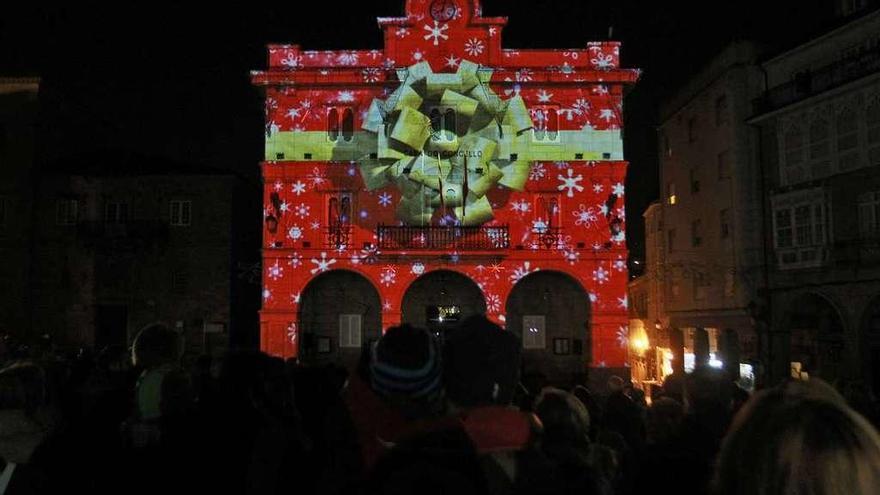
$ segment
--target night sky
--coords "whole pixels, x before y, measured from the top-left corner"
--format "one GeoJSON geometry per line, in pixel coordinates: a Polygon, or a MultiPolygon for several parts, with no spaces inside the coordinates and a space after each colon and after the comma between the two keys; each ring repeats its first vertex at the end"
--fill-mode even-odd
{"type": "MultiPolygon", "coordinates": [[[[372,0],[368,2],[314,2],[309,9],[300,0],[222,9],[219,3],[203,6],[118,3],[82,6],[82,1],[59,7],[5,6],[0,23],[0,75],[37,75],[41,77],[41,131],[37,154],[42,165],[57,168],[79,166],[82,156],[103,157],[113,167],[115,157],[130,153],[188,166],[230,170],[258,181],[264,135],[261,94],[249,84],[249,70],[265,68],[265,44],[270,42],[297,43],[308,49],[381,48],[382,41],[375,17],[402,15],[404,0],[372,0]]],[[[829,20],[832,9],[829,0],[712,2],[562,1],[521,1],[483,0],[484,16],[509,16],[509,23],[503,34],[505,47],[583,48],[587,41],[608,39],[609,26],[613,26],[613,39],[622,41],[622,66],[643,68],[643,79],[626,99],[626,157],[631,163],[627,189],[630,249],[642,252],[641,212],[657,195],[656,125],[658,101],[699,68],[707,59],[734,38],[752,37],[779,46],[791,45],[829,20]]]]}

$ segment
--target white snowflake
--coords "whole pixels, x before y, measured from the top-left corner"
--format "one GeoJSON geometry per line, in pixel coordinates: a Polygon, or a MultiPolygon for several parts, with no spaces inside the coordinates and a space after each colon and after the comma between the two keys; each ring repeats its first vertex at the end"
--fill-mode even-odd
{"type": "Polygon", "coordinates": [[[537,219],[532,222],[532,232],[537,233],[545,233],[548,227],[546,220],[542,219],[537,219]]]}
{"type": "Polygon", "coordinates": [[[538,99],[539,103],[547,103],[551,101],[551,99],[554,95],[550,93],[543,89],[541,89],[537,94],[538,99]]]}
{"type": "Polygon", "coordinates": [[[629,342],[628,331],[628,326],[620,325],[616,333],[617,341],[621,348],[627,347],[629,342]]]}
{"type": "Polygon", "coordinates": [[[535,181],[539,180],[545,177],[546,171],[543,164],[538,162],[533,164],[529,172],[529,179],[535,181]]]}
{"type": "Polygon", "coordinates": [[[616,271],[621,272],[622,272],[627,269],[626,268],[626,261],[621,258],[617,258],[613,263],[613,267],[616,271]]]}
{"type": "Polygon", "coordinates": [[[415,262],[411,267],[411,273],[417,276],[423,275],[425,268],[424,264],[420,262],[415,262]]]}
{"type": "Polygon", "coordinates": [[[266,301],[270,300],[272,298],[272,294],[271,290],[267,287],[264,287],[262,293],[263,300],[266,301]]]}
{"type": "Polygon", "coordinates": [[[293,225],[288,231],[288,237],[293,240],[296,241],[303,237],[303,230],[297,225],[293,225]]]}
{"type": "Polygon", "coordinates": [[[568,169],[569,167],[569,163],[565,161],[556,161],[555,160],[554,165],[557,169],[557,170],[561,170],[568,169]]]}
{"type": "Polygon", "coordinates": [[[273,186],[274,191],[276,191],[277,192],[282,190],[283,188],[283,182],[282,184],[281,180],[276,180],[273,186]]]}
{"type": "Polygon", "coordinates": [[[517,283],[521,279],[529,274],[539,270],[537,267],[533,270],[530,269],[530,262],[526,261],[521,267],[516,268],[510,278],[513,283],[517,283]]]}
{"type": "Polygon", "coordinates": [[[298,196],[304,192],[306,187],[305,184],[298,180],[297,182],[292,185],[292,192],[296,194],[298,196]]]}
{"type": "Polygon", "coordinates": [[[326,179],[322,172],[318,167],[314,167],[313,171],[306,177],[312,181],[313,186],[317,186],[323,183],[326,179]]]}
{"type": "Polygon", "coordinates": [[[384,68],[389,69],[395,67],[395,61],[396,60],[388,58],[390,59],[386,59],[383,63],[383,67],[386,67],[384,68]]]}
{"type": "Polygon", "coordinates": [[[386,192],[384,192],[380,194],[378,201],[380,205],[380,206],[385,207],[389,206],[392,201],[392,195],[386,192]]]}
{"type": "Polygon", "coordinates": [[[286,115],[291,119],[294,120],[300,116],[300,109],[296,108],[289,108],[286,115]]]}
{"type": "Polygon", "coordinates": [[[597,183],[593,185],[593,192],[597,194],[602,193],[604,189],[604,186],[601,184],[597,183]]]}
{"type": "Polygon", "coordinates": [[[598,295],[595,293],[591,292],[587,294],[591,303],[594,304],[598,301],[598,295]]]}
{"type": "Polygon", "coordinates": [[[295,269],[302,265],[302,256],[297,253],[294,253],[288,256],[288,265],[294,268],[295,269]]]}
{"type": "Polygon", "coordinates": [[[620,244],[626,241],[625,230],[621,230],[620,232],[616,234],[611,236],[611,241],[615,243],[616,244],[620,244]]]}
{"type": "Polygon", "coordinates": [[[605,70],[613,68],[613,56],[600,53],[595,58],[591,59],[591,62],[596,68],[605,70]]]}
{"type": "Polygon", "coordinates": [[[270,266],[267,271],[267,275],[271,280],[275,281],[283,277],[283,267],[279,265],[278,261],[275,261],[274,265],[270,266]]]}
{"type": "Polygon", "coordinates": [[[297,293],[291,293],[290,297],[291,301],[292,304],[296,305],[300,304],[301,300],[301,295],[298,291],[297,293]]]}
{"type": "Polygon", "coordinates": [[[619,207],[616,211],[617,215],[621,220],[625,220],[626,216],[625,209],[625,207],[619,207]]]}
{"type": "Polygon", "coordinates": [[[423,57],[423,53],[421,51],[417,50],[415,50],[412,54],[412,59],[416,61],[421,61],[423,57]]]}
{"type": "Polygon", "coordinates": [[[603,284],[609,281],[610,277],[610,273],[601,266],[594,270],[593,271],[593,280],[600,284],[603,284]]]}
{"type": "Polygon", "coordinates": [[[584,179],[581,175],[573,176],[573,171],[570,167],[567,171],[567,177],[560,174],[557,178],[563,182],[556,188],[560,191],[567,190],[566,197],[572,198],[574,195],[574,189],[581,193],[585,188],[577,183],[584,179]]]}
{"type": "Polygon", "coordinates": [[[354,95],[352,91],[341,91],[338,93],[337,100],[340,102],[352,102],[355,100],[354,95]]]}
{"type": "Polygon", "coordinates": [[[336,263],[337,259],[327,259],[327,253],[322,251],[320,259],[316,258],[311,258],[310,262],[316,266],[309,271],[314,274],[327,271],[331,265],[336,263]]]}
{"type": "Polygon", "coordinates": [[[344,52],[338,55],[337,60],[341,65],[357,65],[359,57],[357,53],[352,51],[353,52],[344,52]]]}
{"type": "Polygon", "coordinates": [[[369,67],[371,68],[366,68],[361,71],[362,77],[365,82],[375,82],[379,81],[380,77],[380,69],[373,67],[369,67]]]}
{"type": "Polygon", "coordinates": [[[621,183],[617,182],[619,183],[614,184],[613,188],[612,189],[612,193],[617,196],[620,197],[624,196],[625,190],[625,186],[621,183]]]}
{"type": "Polygon", "coordinates": [[[297,333],[296,324],[292,322],[291,322],[287,328],[287,333],[288,341],[292,343],[295,343],[297,338],[297,333]]]}
{"type": "Polygon", "coordinates": [[[573,265],[579,261],[580,254],[581,253],[574,249],[567,249],[562,251],[563,253],[563,259],[571,265],[573,265]]]}
{"type": "Polygon", "coordinates": [[[301,203],[295,208],[294,212],[298,217],[303,218],[307,217],[309,215],[310,211],[310,206],[305,204],[306,203],[301,203]]]}
{"type": "Polygon", "coordinates": [[[497,28],[495,27],[490,27],[488,31],[490,36],[495,36],[497,33],[497,28]]]}
{"type": "Polygon", "coordinates": [[[280,61],[282,65],[291,69],[296,69],[301,66],[302,58],[301,56],[295,56],[289,52],[286,57],[280,61]]]}
{"type": "Polygon", "coordinates": [[[576,218],[575,223],[578,226],[590,227],[591,226],[598,221],[598,217],[596,213],[593,209],[583,204],[580,204],[578,210],[572,212],[573,216],[576,218]]]}
{"type": "Polygon", "coordinates": [[[609,212],[608,204],[602,203],[598,205],[597,206],[598,210],[600,214],[607,217],[609,212]]]}
{"type": "Polygon", "coordinates": [[[572,110],[578,115],[582,115],[588,113],[590,109],[590,104],[588,100],[584,98],[578,98],[572,107],[572,110]]]}
{"type": "Polygon", "coordinates": [[[527,82],[532,80],[533,74],[531,70],[526,68],[519,69],[515,73],[515,80],[518,82],[527,82]]]}
{"type": "Polygon", "coordinates": [[[448,23],[441,25],[435,19],[433,27],[427,24],[424,25],[424,29],[429,32],[424,37],[425,40],[433,39],[433,45],[438,46],[441,38],[445,41],[450,37],[446,34],[443,33],[449,29],[448,23]]]}
{"type": "Polygon", "coordinates": [[[310,224],[310,228],[313,230],[319,230],[321,226],[320,222],[318,221],[314,221],[310,224]]]}
{"type": "Polygon", "coordinates": [[[380,283],[388,288],[396,283],[396,277],[397,273],[396,268],[390,266],[386,266],[383,270],[380,275],[380,283]]]}
{"type": "Polygon", "coordinates": [[[481,54],[484,50],[484,45],[483,41],[476,38],[470,38],[465,44],[465,50],[469,55],[473,56],[477,56],[481,54]]]}
{"type": "Polygon", "coordinates": [[[569,75],[571,74],[575,71],[574,70],[571,65],[566,62],[560,67],[560,71],[565,75],[569,75]]]}
{"type": "Polygon", "coordinates": [[[461,60],[457,58],[453,55],[449,55],[445,60],[446,60],[446,66],[449,67],[454,68],[458,66],[459,64],[459,60],[461,60]]]}
{"type": "Polygon", "coordinates": [[[603,119],[607,122],[605,123],[612,121],[610,120],[614,119],[614,114],[612,109],[605,108],[601,110],[600,111],[599,119],[603,119]]]}
{"type": "Polygon", "coordinates": [[[628,299],[626,295],[622,296],[624,297],[618,297],[618,304],[619,308],[626,309],[628,309],[628,299]]]}
{"type": "Polygon", "coordinates": [[[402,27],[396,30],[395,33],[398,38],[403,38],[409,35],[410,31],[406,28],[402,27]]]}
{"type": "Polygon", "coordinates": [[[388,300],[386,299],[383,303],[383,309],[387,311],[392,309],[392,303],[388,300]]]}
{"type": "Polygon", "coordinates": [[[276,134],[280,131],[280,127],[276,122],[272,121],[270,121],[267,126],[269,131],[269,136],[276,134]]]}
{"type": "Polygon", "coordinates": [[[289,211],[289,204],[286,202],[281,202],[279,206],[279,208],[281,212],[285,212],[289,211]]]}
{"type": "Polygon", "coordinates": [[[501,309],[501,300],[499,296],[495,294],[486,294],[486,299],[487,313],[498,313],[501,309]]]}
{"type": "Polygon", "coordinates": [[[511,202],[511,208],[514,212],[523,213],[530,211],[530,203],[524,200],[516,201],[511,202]]]}

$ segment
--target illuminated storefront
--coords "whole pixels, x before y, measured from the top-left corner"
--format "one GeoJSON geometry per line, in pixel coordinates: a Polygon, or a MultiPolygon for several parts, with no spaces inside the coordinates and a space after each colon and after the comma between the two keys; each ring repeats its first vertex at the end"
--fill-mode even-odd
{"type": "Polygon", "coordinates": [[[507,19],[482,17],[478,0],[408,0],[405,17],[378,19],[386,42],[383,50],[302,51],[297,45],[269,45],[267,70],[252,73],[252,82],[266,91],[266,112],[264,178],[263,290],[261,349],[276,356],[351,363],[363,343],[380,336],[382,329],[406,321],[438,330],[472,313],[482,313],[522,337],[526,360],[551,363],[541,370],[552,376],[592,367],[625,372],[628,346],[624,188],[627,166],[622,156],[622,89],[637,80],[639,71],[619,68],[619,42],[588,42],[585,48],[566,50],[504,49],[500,38],[507,19]]]}

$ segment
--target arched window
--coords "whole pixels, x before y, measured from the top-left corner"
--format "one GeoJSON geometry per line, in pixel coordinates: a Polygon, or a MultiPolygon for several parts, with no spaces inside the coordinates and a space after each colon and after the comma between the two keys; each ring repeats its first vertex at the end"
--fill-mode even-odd
{"type": "Polygon", "coordinates": [[[443,128],[441,114],[439,108],[433,108],[431,111],[429,116],[431,123],[432,130],[435,136],[438,135],[442,128],[443,128]]]}
{"type": "Polygon", "coordinates": [[[354,116],[353,112],[351,108],[346,108],[343,113],[342,130],[342,136],[344,141],[349,142],[353,139],[354,125],[354,116]]]}
{"type": "Polygon", "coordinates": [[[840,153],[845,153],[858,147],[858,124],[856,118],[855,112],[848,108],[841,111],[837,117],[837,151],[840,153]]]}
{"type": "Polygon", "coordinates": [[[443,128],[446,132],[445,138],[450,141],[454,140],[454,136],[456,133],[456,118],[455,109],[449,108],[444,112],[443,123],[443,128]]]}
{"type": "Polygon", "coordinates": [[[547,125],[547,135],[548,139],[552,141],[556,141],[559,135],[559,130],[558,113],[555,108],[551,108],[546,111],[547,125]]]}
{"type": "Polygon", "coordinates": [[[328,112],[328,126],[327,124],[328,139],[333,142],[335,142],[338,140],[340,132],[339,115],[337,109],[331,108],[328,112]]]}

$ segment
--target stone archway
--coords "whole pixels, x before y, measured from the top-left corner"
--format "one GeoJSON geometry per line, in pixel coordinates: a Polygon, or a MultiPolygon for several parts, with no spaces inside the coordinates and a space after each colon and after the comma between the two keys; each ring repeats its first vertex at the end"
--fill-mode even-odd
{"type": "MultiPolygon", "coordinates": [[[[545,270],[532,273],[518,281],[508,297],[506,305],[506,328],[517,335],[523,343],[523,357],[527,372],[540,372],[552,382],[563,382],[580,378],[591,359],[590,299],[588,294],[578,281],[565,273],[545,270]],[[532,336],[526,334],[530,329],[524,328],[529,324],[534,324],[543,320],[544,327],[543,346],[532,336]]],[[[536,328],[530,328],[535,333],[536,328]]]]}
{"type": "Polygon", "coordinates": [[[813,376],[817,376],[831,383],[840,377],[842,372],[845,347],[845,335],[843,321],[839,313],[829,300],[819,294],[805,293],[792,300],[786,313],[789,335],[789,362],[800,363],[801,371],[813,376]]]}
{"type": "Polygon", "coordinates": [[[871,300],[866,309],[862,319],[860,340],[862,367],[863,376],[875,395],[880,394],[880,295],[871,300]]]}
{"type": "Polygon", "coordinates": [[[334,270],[325,272],[311,280],[302,292],[299,309],[299,326],[301,334],[300,358],[308,364],[339,364],[351,369],[357,364],[363,344],[378,339],[381,335],[381,303],[379,293],[370,281],[362,275],[355,272],[343,270],[334,270]]]}
{"type": "Polygon", "coordinates": [[[484,295],[478,285],[472,280],[466,276],[457,272],[448,270],[436,270],[423,275],[411,283],[404,294],[401,306],[402,312],[402,323],[406,323],[438,332],[453,326],[459,321],[473,315],[486,313],[486,303],[484,295]],[[444,308],[455,307],[460,311],[457,315],[448,315],[440,321],[441,315],[435,315],[435,308],[444,308]]]}

